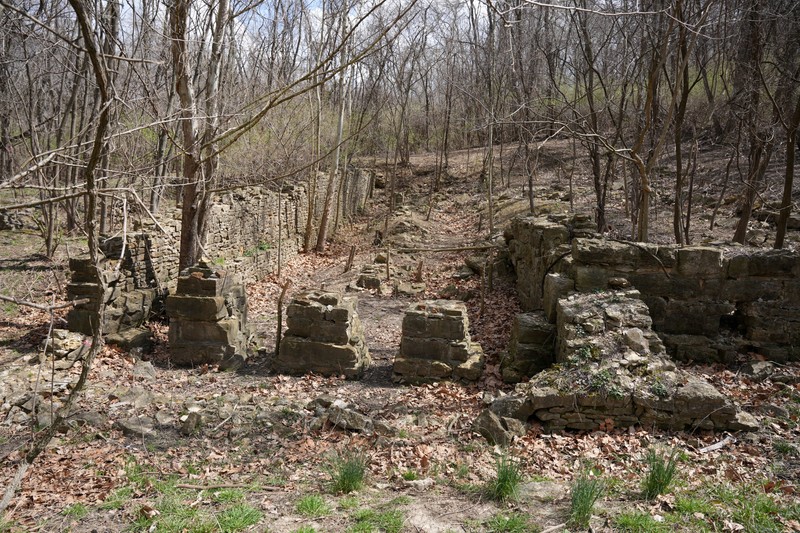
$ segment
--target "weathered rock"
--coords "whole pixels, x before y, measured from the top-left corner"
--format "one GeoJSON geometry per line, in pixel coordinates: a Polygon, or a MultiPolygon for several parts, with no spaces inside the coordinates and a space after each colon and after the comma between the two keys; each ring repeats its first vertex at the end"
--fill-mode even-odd
{"type": "Polygon", "coordinates": [[[547,321],[546,317],[541,313],[522,313],[515,316],[512,326],[511,337],[507,355],[501,360],[501,370],[504,381],[512,383],[522,381],[549,367],[554,363],[555,336],[556,330],[555,326],[547,321]]]}
{"type": "Polygon", "coordinates": [[[121,430],[125,436],[132,438],[146,438],[154,435],[155,431],[153,418],[144,416],[125,418],[117,420],[114,424],[116,428],[121,430]]]}
{"type": "Polygon", "coordinates": [[[415,296],[419,294],[424,293],[427,287],[425,283],[417,282],[402,282],[397,285],[396,291],[398,296],[410,297],[415,296]]]}
{"type": "Polygon", "coordinates": [[[709,383],[691,374],[678,370],[666,357],[663,344],[651,329],[647,306],[640,300],[636,290],[573,294],[558,301],[558,365],[538,373],[528,382],[518,384],[513,394],[493,400],[486,411],[498,416],[497,421],[487,414],[481,414],[480,423],[491,440],[504,438],[501,431],[506,427],[498,421],[503,415],[526,422],[532,417],[541,422],[549,432],[565,429],[582,430],[596,430],[640,424],[644,427],[753,430],[757,425],[752,417],[738,411],[732,402],[709,383]]]}
{"type": "Polygon", "coordinates": [[[133,375],[134,379],[139,379],[143,381],[149,381],[151,382],[156,380],[156,371],[154,367],[151,362],[141,361],[143,360],[139,360],[134,364],[133,371],[133,375]]]}
{"type": "Polygon", "coordinates": [[[512,418],[501,417],[488,409],[483,411],[473,423],[473,430],[479,433],[491,443],[503,446],[507,446],[512,443],[514,438],[525,435],[527,429],[522,421],[512,418]]]}
{"type": "Polygon", "coordinates": [[[368,417],[351,409],[340,407],[332,404],[327,411],[327,419],[331,425],[337,428],[358,432],[371,432],[373,428],[373,421],[368,417]]]}
{"type": "Polygon", "coordinates": [[[152,351],[154,344],[154,339],[151,331],[147,329],[137,328],[130,328],[107,335],[106,340],[109,344],[116,345],[127,351],[137,351],[141,353],[148,353],[152,351]]]}
{"type": "Polygon", "coordinates": [[[70,331],[62,329],[53,329],[50,339],[43,341],[48,344],[45,349],[45,353],[52,353],[56,359],[62,358],[66,357],[69,353],[81,348],[87,339],[80,333],[70,331]]]}
{"type": "Polygon", "coordinates": [[[734,363],[739,355],[754,351],[772,361],[782,362],[800,359],[800,306],[800,252],[787,250],[754,250],[741,247],[709,246],[672,246],[621,242],[596,237],[584,238],[574,219],[552,216],[547,219],[528,217],[514,220],[505,234],[510,257],[516,271],[518,293],[524,310],[544,309],[549,321],[555,321],[555,303],[573,289],[583,292],[636,288],[650,310],[654,330],[665,337],[670,355],[682,360],[734,363]]]}
{"type": "Polygon", "coordinates": [[[190,436],[198,433],[203,423],[203,416],[198,412],[189,412],[182,422],[180,428],[180,433],[185,436],[190,436]]]}

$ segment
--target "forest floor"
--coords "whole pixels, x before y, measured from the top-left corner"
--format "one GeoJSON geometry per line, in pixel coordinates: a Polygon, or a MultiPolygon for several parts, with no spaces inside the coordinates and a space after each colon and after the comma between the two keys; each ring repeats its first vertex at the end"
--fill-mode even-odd
{"type": "MultiPolygon", "coordinates": [[[[482,151],[454,153],[443,187],[430,204],[433,156],[414,157],[397,186],[405,195],[401,216],[387,218],[387,189],[378,192],[361,219],[342,226],[325,254],[300,255],[283,267],[281,280],[273,277],[247,285],[251,324],[260,348],[237,372],[223,372],[213,367],[175,368],[169,364],[165,323],[150,324],[157,340],[155,351],[141,360],[108,345],[101,350],[72,420],[30,470],[0,527],[0,531],[392,531],[578,531],[569,527],[572,483],[582,475],[602,480],[605,488],[590,522],[591,531],[800,531],[800,365],[780,366],[782,380],[757,381],[741,374],[739,367],[693,366],[686,370],[702,375],[760,421],[762,430],[751,434],[651,431],[646,428],[548,434],[536,425],[505,450],[490,445],[470,427],[488,400],[512,390],[499,379],[499,359],[507,343],[511,320],[519,308],[511,277],[497,276],[490,287],[477,276],[461,277],[470,252],[419,252],[389,256],[398,280],[410,280],[421,262],[425,290],[412,298],[396,296],[392,290],[358,290],[358,305],[373,363],[362,380],[271,374],[268,369],[275,342],[277,296],[284,281],[292,279],[292,294],[305,288],[352,289],[360,269],[383,251],[391,235],[397,247],[452,248],[486,243],[485,201],[478,179],[482,151]],[[467,300],[472,336],[487,353],[487,366],[478,384],[467,386],[445,382],[419,386],[398,385],[391,381],[391,365],[398,348],[403,310],[415,299],[457,296],[467,300]],[[313,426],[313,402],[338,400],[388,429],[376,434],[313,426]],[[675,481],[663,496],[647,501],[641,495],[650,450],[675,450],[678,463],[675,481]],[[498,463],[507,458],[517,465],[522,479],[515,498],[492,500],[485,489],[496,477],[498,463]],[[346,458],[366,461],[365,485],[353,493],[336,493],[330,482],[346,458]],[[183,419],[192,412],[200,415],[199,427],[182,433],[183,419]],[[352,271],[343,272],[351,245],[357,249],[352,271]],[[385,243],[375,244],[376,231],[384,232],[385,243]]],[[[36,309],[7,304],[0,310],[0,380],[23,379],[38,383],[45,401],[35,416],[7,398],[0,411],[0,488],[11,480],[30,439],[79,372],[77,367],[62,372],[37,362],[51,316],[36,309]]],[[[35,255],[38,240],[32,233],[4,231],[0,233],[0,291],[37,302],[63,299],[65,256],[51,263],[35,255]]],[[[589,210],[593,197],[587,175],[576,172],[570,185],[571,148],[566,144],[554,146],[542,162],[535,189],[539,212],[589,210]]],[[[733,206],[712,176],[725,161],[698,165],[710,178],[698,182],[698,198],[723,198],[715,229],[708,229],[711,204],[695,210],[696,240],[721,240],[733,234],[733,206]]],[[[497,230],[528,207],[517,170],[509,185],[498,179],[497,230]]],[[[653,237],[656,242],[671,242],[671,210],[663,208],[653,237]]],[[[623,206],[609,212],[612,231],[623,238],[628,225],[623,206]]],[[[609,205],[624,206],[624,188],[614,186],[609,205]]],[[[767,228],[751,236],[763,246],[770,236],[767,228]]]]}

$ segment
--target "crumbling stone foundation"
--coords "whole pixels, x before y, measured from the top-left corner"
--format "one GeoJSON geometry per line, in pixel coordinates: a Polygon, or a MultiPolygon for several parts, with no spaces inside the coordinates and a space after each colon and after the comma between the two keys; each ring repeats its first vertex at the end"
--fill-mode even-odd
{"type": "Polygon", "coordinates": [[[773,361],[800,360],[800,271],[800,253],[786,250],[749,249],[736,245],[677,246],[615,241],[588,232],[577,215],[572,217],[526,217],[515,219],[505,235],[517,276],[518,294],[525,310],[543,310],[551,322],[555,321],[556,302],[572,291],[587,292],[630,286],[638,290],[649,309],[654,329],[661,337],[669,353],[679,360],[733,363],[740,354],[757,353],[773,361]]]}
{"type": "Polygon", "coordinates": [[[464,302],[451,300],[431,300],[412,304],[407,310],[403,320],[400,352],[395,360],[393,368],[393,379],[397,382],[421,382],[451,379],[470,382],[478,379],[482,372],[484,361],[483,352],[479,344],[472,342],[470,337],[467,310],[464,302]]]}
{"type": "Polygon", "coordinates": [[[239,366],[246,357],[247,327],[247,301],[244,289],[239,278],[211,265],[202,259],[196,266],[186,269],[178,280],[176,294],[169,296],[166,301],[167,313],[170,318],[169,347],[172,362],[179,365],[217,364],[229,368],[239,366]]]}
{"type": "Polygon", "coordinates": [[[574,294],[558,301],[557,312],[558,340],[556,350],[557,365],[539,373],[528,382],[517,385],[514,393],[495,400],[489,408],[501,421],[505,418],[540,422],[550,431],[566,429],[592,430],[639,425],[646,428],[684,429],[691,428],[726,430],[755,430],[759,426],[752,416],[738,410],[732,402],[706,381],[687,372],[677,369],[667,356],[663,344],[651,328],[652,323],[647,307],[636,290],[620,290],[586,294],[574,294]]]}
{"type": "Polygon", "coordinates": [[[357,299],[353,297],[343,298],[340,293],[320,291],[301,292],[290,303],[287,310],[287,329],[281,343],[272,365],[273,370],[284,373],[297,374],[312,372],[328,375],[343,375],[348,378],[359,378],[371,362],[364,336],[364,330],[357,313],[357,299]]]}

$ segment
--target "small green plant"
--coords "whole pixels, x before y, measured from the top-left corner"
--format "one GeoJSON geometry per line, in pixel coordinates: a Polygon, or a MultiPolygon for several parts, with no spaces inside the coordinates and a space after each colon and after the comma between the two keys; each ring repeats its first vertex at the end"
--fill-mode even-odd
{"type": "Polygon", "coordinates": [[[467,464],[458,462],[456,465],[455,474],[460,479],[466,479],[469,475],[469,467],[467,464]]]}
{"type": "Polygon", "coordinates": [[[621,532],[630,533],[665,533],[671,531],[671,528],[660,522],[656,521],[653,517],[648,514],[643,512],[637,511],[619,514],[613,521],[616,530],[621,532]]]}
{"type": "Polygon", "coordinates": [[[299,499],[296,505],[297,512],[303,515],[311,517],[318,517],[327,515],[330,511],[330,509],[321,495],[306,495],[299,499]]]}
{"type": "MultiPolygon", "coordinates": [[[[181,492],[172,492],[161,497],[152,508],[148,506],[142,506],[137,514],[138,518],[134,524],[134,529],[142,531],[148,530],[157,531],[190,531],[200,533],[218,531],[214,518],[206,513],[190,505],[187,501],[189,494],[181,492]]],[[[224,531],[235,531],[230,528],[224,531]]]]}
{"type": "Polygon", "coordinates": [[[535,531],[531,523],[528,515],[521,513],[513,513],[509,514],[501,513],[493,516],[485,523],[488,532],[493,533],[525,533],[535,531]]]}
{"type": "Polygon", "coordinates": [[[224,532],[231,532],[242,531],[258,523],[261,519],[262,515],[260,511],[254,507],[247,504],[238,504],[220,513],[217,517],[220,529],[224,532]]]}
{"type": "Polygon", "coordinates": [[[570,524],[576,528],[587,529],[592,515],[593,508],[596,502],[602,495],[605,489],[605,485],[603,481],[595,477],[591,477],[584,472],[579,475],[574,481],[571,488],[570,524]]]}
{"type": "Polygon", "coordinates": [[[404,480],[409,481],[413,481],[418,479],[418,474],[413,470],[407,470],[401,474],[401,476],[404,480]]]}
{"type": "Polygon", "coordinates": [[[125,486],[117,489],[112,492],[100,506],[100,509],[105,510],[117,510],[123,508],[126,503],[133,497],[133,488],[129,486],[125,486]]]}
{"type": "Polygon", "coordinates": [[[696,513],[700,513],[705,515],[709,515],[713,514],[715,510],[713,505],[704,499],[691,496],[679,496],[675,502],[675,512],[686,515],[693,515],[696,513]]]}
{"type": "Polygon", "coordinates": [[[216,502],[223,503],[237,503],[242,501],[245,499],[245,495],[243,491],[238,489],[221,489],[213,492],[212,497],[216,502]]]}
{"type": "Polygon", "coordinates": [[[485,490],[488,497],[497,501],[503,501],[516,498],[522,478],[520,467],[518,462],[506,456],[501,456],[496,463],[496,474],[494,478],[488,482],[485,490]]]}
{"type": "Polygon", "coordinates": [[[347,496],[339,499],[339,507],[343,510],[347,510],[356,508],[358,506],[359,502],[357,498],[353,496],[347,496]]]}
{"type": "Polygon", "coordinates": [[[293,529],[293,533],[317,533],[316,529],[310,526],[303,526],[299,528],[294,530],[293,529]]]}
{"type": "Polygon", "coordinates": [[[80,503],[76,503],[66,507],[63,511],[63,515],[80,520],[89,514],[89,510],[84,504],[80,503]]]}
{"type": "Polygon", "coordinates": [[[773,442],[773,449],[779,454],[785,456],[793,456],[798,454],[797,448],[792,444],[782,439],[778,439],[773,442]]]}
{"type": "Polygon", "coordinates": [[[647,454],[646,459],[648,466],[648,471],[644,480],[643,495],[645,499],[651,500],[661,494],[665,493],[674,480],[677,470],[678,454],[678,450],[673,450],[669,453],[663,452],[659,452],[654,449],[650,449],[647,454]]]}
{"type": "Polygon", "coordinates": [[[593,391],[603,391],[607,390],[613,378],[612,372],[608,369],[603,369],[593,374],[590,380],[589,388],[593,391]]]}
{"type": "Polygon", "coordinates": [[[350,531],[364,532],[376,529],[388,533],[398,533],[402,530],[404,521],[404,516],[402,512],[398,510],[393,510],[382,512],[378,512],[368,509],[362,509],[353,513],[353,518],[356,522],[354,526],[350,531]]]}
{"type": "Polygon", "coordinates": [[[663,399],[669,397],[669,391],[665,382],[660,379],[656,378],[650,387],[650,391],[656,396],[663,399]]]}
{"type": "Polygon", "coordinates": [[[347,452],[344,454],[338,455],[329,462],[327,470],[331,478],[331,488],[332,492],[346,494],[360,489],[363,485],[366,473],[367,460],[363,454],[356,452],[347,452]]]}

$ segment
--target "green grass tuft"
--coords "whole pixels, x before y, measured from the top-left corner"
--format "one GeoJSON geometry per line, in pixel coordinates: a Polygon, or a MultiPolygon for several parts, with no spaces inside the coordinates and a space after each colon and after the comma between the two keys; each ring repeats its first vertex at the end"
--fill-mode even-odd
{"type": "Polygon", "coordinates": [[[574,481],[571,488],[571,502],[569,523],[574,527],[583,529],[587,529],[592,515],[593,508],[597,500],[603,495],[605,488],[605,484],[601,479],[590,477],[585,473],[581,473],[574,481]]]}
{"type": "Polygon", "coordinates": [[[360,533],[378,530],[387,533],[399,533],[402,529],[405,518],[402,512],[398,510],[393,510],[382,512],[378,512],[368,509],[362,509],[355,512],[352,516],[356,523],[348,531],[360,533]]]}
{"type": "Polygon", "coordinates": [[[62,513],[66,516],[79,520],[83,518],[89,514],[89,510],[84,504],[80,503],[75,503],[65,508],[62,513]]]}
{"type": "Polygon", "coordinates": [[[513,513],[509,514],[501,513],[493,516],[485,523],[488,533],[528,533],[538,530],[531,523],[528,515],[521,513],[513,513]]]}
{"type": "Polygon", "coordinates": [[[247,504],[238,504],[220,513],[217,517],[217,520],[220,528],[224,533],[242,531],[259,522],[262,517],[262,513],[257,509],[247,504]]]}
{"type": "Polygon", "coordinates": [[[646,513],[635,511],[636,512],[623,513],[614,518],[613,522],[615,527],[615,531],[630,533],[666,533],[672,530],[670,527],[660,522],[656,521],[653,517],[646,513]]]}
{"type": "Polygon", "coordinates": [[[330,461],[327,470],[331,478],[331,492],[346,494],[359,490],[363,485],[366,474],[367,458],[362,454],[353,452],[349,452],[342,455],[338,455],[330,461]]]}
{"type": "Polygon", "coordinates": [[[518,462],[506,456],[502,456],[496,463],[496,476],[485,486],[485,491],[488,497],[496,501],[505,501],[509,499],[515,499],[517,496],[520,483],[521,485],[522,477],[520,467],[518,462]]]}
{"type": "Polygon", "coordinates": [[[321,495],[306,495],[297,500],[296,507],[297,512],[303,515],[311,517],[317,517],[324,516],[330,513],[330,509],[321,495]]]}
{"type": "Polygon", "coordinates": [[[649,468],[643,484],[643,497],[648,500],[652,500],[661,494],[665,493],[674,480],[677,472],[678,450],[672,450],[669,454],[650,449],[646,457],[646,461],[649,468]]]}
{"type": "Polygon", "coordinates": [[[404,480],[409,481],[413,481],[418,479],[418,475],[416,471],[412,470],[407,470],[402,473],[401,476],[404,480]]]}

